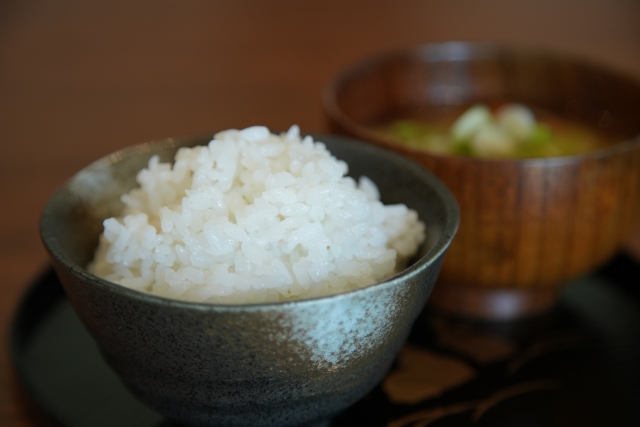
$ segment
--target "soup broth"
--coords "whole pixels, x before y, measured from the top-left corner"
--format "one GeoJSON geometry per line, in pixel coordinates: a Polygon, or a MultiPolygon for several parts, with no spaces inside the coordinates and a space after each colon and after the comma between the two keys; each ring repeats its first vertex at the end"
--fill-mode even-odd
{"type": "Polygon", "coordinates": [[[373,131],[388,139],[392,139],[414,149],[440,154],[492,158],[527,158],[569,156],[596,150],[620,141],[620,138],[603,132],[597,128],[564,118],[542,110],[533,110],[517,104],[503,104],[490,108],[482,105],[451,107],[430,110],[421,114],[407,115],[402,118],[389,119],[371,127],[373,131]]]}

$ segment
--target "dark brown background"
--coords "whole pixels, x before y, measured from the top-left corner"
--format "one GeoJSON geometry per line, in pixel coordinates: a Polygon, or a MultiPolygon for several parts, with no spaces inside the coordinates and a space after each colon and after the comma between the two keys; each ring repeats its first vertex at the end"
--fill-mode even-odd
{"type": "MultiPolygon", "coordinates": [[[[352,61],[379,50],[432,41],[457,40],[489,40],[547,48],[584,57],[640,77],[640,3],[636,0],[415,0],[407,1],[351,0],[209,0],[189,1],[149,0],[0,0],[0,200],[0,271],[2,275],[0,310],[3,348],[0,352],[0,426],[33,426],[19,398],[6,347],[9,320],[19,296],[38,271],[46,265],[46,256],[38,237],[38,215],[47,197],[58,185],[88,163],[116,149],[150,139],[261,124],[277,131],[298,123],[304,133],[327,131],[319,97],[324,85],[333,73],[352,61]]],[[[640,254],[640,237],[630,236],[627,248],[640,254]]]]}

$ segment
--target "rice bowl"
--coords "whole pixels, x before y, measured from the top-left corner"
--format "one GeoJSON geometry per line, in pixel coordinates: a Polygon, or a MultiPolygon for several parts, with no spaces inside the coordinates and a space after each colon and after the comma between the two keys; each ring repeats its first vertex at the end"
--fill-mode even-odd
{"type": "Polygon", "coordinates": [[[124,206],[120,197],[137,186],[136,175],[156,154],[163,163],[171,161],[179,148],[208,144],[210,135],[169,138],[131,146],[99,159],[76,174],[53,194],[43,209],[40,226],[42,240],[70,303],[97,344],[106,361],[133,394],[167,418],[185,426],[258,427],[282,427],[326,425],[329,419],[365,395],[384,377],[431,292],[447,249],[457,230],[459,213],[455,200],[445,186],[425,169],[398,155],[356,140],[329,135],[318,136],[335,156],[349,163],[350,175],[356,179],[363,175],[375,177],[383,203],[394,204],[403,203],[416,211],[426,227],[426,238],[409,266],[397,274],[376,284],[327,296],[265,303],[239,304],[202,303],[162,297],[116,284],[88,272],[85,267],[93,257],[106,218],[121,216],[124,206]]]}

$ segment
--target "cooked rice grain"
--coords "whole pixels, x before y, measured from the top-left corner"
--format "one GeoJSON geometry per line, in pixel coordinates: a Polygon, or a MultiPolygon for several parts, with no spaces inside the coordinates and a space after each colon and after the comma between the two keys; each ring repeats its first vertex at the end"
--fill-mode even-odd
{"type": "Polygon", "coordinates": [[[322,142],[315,142],[308,136],[301,138],[297,126],[282,135],[271,134],[266,127],[257,127],[219,132],[207,146],[178,149],[174,164],[161,163],[155,155],[137,177],[139,186],[121,197],[125,207],[122,217],[106,219],[95,258],[87,268],[97,275],[127,287],[166,297],[193,301],[225,303],[252,303],[321,296],[370,285],[388,277],[415,252],[424,239],[424,226],[415,212],[404,205],[382,205],[376,185],[369,178],[361,177],[358,183],[346,176],[348,164],[334,158],[322,142]]]}

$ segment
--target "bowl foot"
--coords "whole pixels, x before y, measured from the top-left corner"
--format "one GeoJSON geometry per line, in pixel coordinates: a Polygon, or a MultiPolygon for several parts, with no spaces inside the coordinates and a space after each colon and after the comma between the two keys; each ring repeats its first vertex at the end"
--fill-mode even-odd
{"type": "Polygon", "coordinates": [[[505,289],[480,289],[452,283],[437,283],[428,302],[429,306],[445,313],[458,316],[490,321],[509,321],[518,320],[543,314],[551,309],[559,298],[559,291],[555,288],[505,289]]]}

